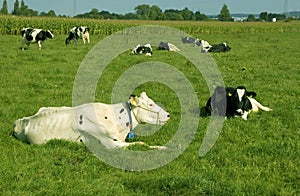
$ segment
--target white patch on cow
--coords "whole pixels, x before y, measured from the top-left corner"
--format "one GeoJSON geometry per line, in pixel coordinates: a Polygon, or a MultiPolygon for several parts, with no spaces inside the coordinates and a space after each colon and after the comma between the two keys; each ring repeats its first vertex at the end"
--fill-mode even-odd
{"type": "Polygon", "coordinates": [[[178,52],[180,51],[174,44],[168,43],[169,51],[173,51],[178,52]]]}
{"type": "Polygon", "coordinates": [[[245,89],[237,89],[237,92],[240,103],[242,100],[242,98],[245,94],[245,89]]]}
{"type": "MultiPolygon", "coordinates": [[[[141,142],[131,143],[124,142],[129,132],[133,130],[139,123],[146,123],[159,125],[163,125],[169,120],[170,116],[168,113],[159,106],[143,92],[139,97],[131,97],[129,102],[115,104],[93,103],[89,103],[74,107],[46,107],[42,108],[34,115],[22,118],[15,121],[14,135],[19,139],[24,142],[36,144],[44,144],[53,139],[62,139],[75,142],[86,141],[85,134],[91,135],[97,139],[107,148],[113,148],[124,147],[135,144],[145,144],[141,142]]],[[[150,146],[150,148],[164,148],[157,146],[150,146]]]]}

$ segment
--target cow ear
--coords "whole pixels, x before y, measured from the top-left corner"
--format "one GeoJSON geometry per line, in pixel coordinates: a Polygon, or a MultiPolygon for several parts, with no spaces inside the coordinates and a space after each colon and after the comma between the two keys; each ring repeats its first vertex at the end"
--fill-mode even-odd
{"type": "Polygon", "coordinates": [[[148,97],[146,93],[147,92],[142,92],[140,95],[140,97],[147,98],[148,97]]]}
{"type": "Polygon", "coordinates": [[[138,102],[138,98],[134,95],[132,95],[129,97],[131,105],[136,107],[138,102]]]}
{"type": "Polygon", "coordinates": [[[254,92],[247,92],[246,96],[247,94],[247,97],[252,98],[254,98],[257,94],[254,92]]]}

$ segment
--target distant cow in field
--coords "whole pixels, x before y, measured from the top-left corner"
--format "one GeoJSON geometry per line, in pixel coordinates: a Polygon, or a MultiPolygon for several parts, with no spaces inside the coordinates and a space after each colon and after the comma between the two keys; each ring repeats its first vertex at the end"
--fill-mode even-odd
{"type": "Polygon", "coordinates": [[[196,46],[205,48],[210,47],[212,46],[206,41],[201,39],[190,37],[183,37],[182,39],[182,43],[193,43],[195,47],[196,46]]]}
{"type": "Polygon", "coordinates": [[[71,41],[72,40],[74,40],[77,45],[78,43],[78,39],[82,39],[84,44],[86,43],[90,43],[89,28],[86,26],[76,26],[78,27],[74,27],[70,30],[69,35],[66,39],[65,42],[67,46],[71,41]]]}
{"type": "Polygon", "coordinates": [[[251,112],[258,112],[260,109],[266,111],[271,111],[270,108],[264,106],[254,99],[257,93],[253,92],[248,92],[244,86],[240,86],[236,88],[230,87],[224,87],[218,86],[215,90],[213,95],[209,98],[206,104],[206,111],[209,115],[213,113],[222,116],[232,117],[235,116],[242,116],[242,119],[247,120],[248,114],[251,112]]]}
{"type": "Polygon", "coordinates": [[[143,54],[147,56],[152,56],[152,48],[150,44],[146,44],[144,45],[138,45],[132,50],[131,54],[143,54]]]}
{"type": "MultiPolygon", "coordinates": [[[[107,148],[113,148],[126,147],[135,144],[140,144],[147,145],[142,142],[135,142],[129,143],[125,141],[126,137],[133,134],[133,129],[140,123],[146,123],[160,125],[164,125],[170,118],[171,115],[149,98],[145,92],[142,92],[139,97],[132,95],[130,96],[129,101],[125,101],[121,103],[114,104],[94,103],[89,103],[74,107],[46,107],[40,108],[36,114],[16,120],[14,124],[14,136],[24,142],[35,144],[44,144],[53,139],[62,139],[75,142],[85,142],[91,136],[95,138],[107,148]]],[[[161,146],[150,146],[150,148],[165,148],[161,146]]]]}
{"type": "Polygon", "coordinates": [[[26,44],[28,48],[31,43],[37,43],[40,50],[42,47],[42,42],[46,40],[48,38],[53,39],[54,37],[54,36],[50,30],[45,30],[33,28],[24,28],[21,30],[22,38],[23,38],[22,43],[22,50],[24,50],[24,45],[26,44]]]}
{"type": "Polygon", "coordinates": [[[175,45],[167,42],[160,42],[158,49],[161,50],[166,50],[178,52],[180,51],[175,45]]]}
{"type": "Polygon", "coordinates": [[[227,52],[231,50],[231,47],[229,46],[224,42],[224,43],[212,45],[209,47],[204,47],[202,48],[202,52],[227,52]]]}

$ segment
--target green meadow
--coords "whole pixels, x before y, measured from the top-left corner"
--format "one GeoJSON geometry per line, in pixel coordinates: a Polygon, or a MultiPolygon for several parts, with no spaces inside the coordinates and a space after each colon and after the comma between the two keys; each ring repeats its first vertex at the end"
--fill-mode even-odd
{"type": "MultiPolygon", "coordinates": [[[[60,19],[41,21],[35,18],[24,18],[26,26],[41,25],[54,26],[55,39],[44,41],[41,51],[34,43],[26,51],[21,50],[22,38],[18,33],[22,26],[22,18],[12,19],[1,18],[0,57],[0,118],[1,122],[0,137],[0,165],[0,195],[7,195],[300,195],[300,133],[299,124],[300,116],[299,89],[300,73],[300,35],[300,22],[257,23],[183,22],[145,22],[86,20],[93,28],[91,35],[91,44],[85,46],[80,39],[78,45],[65,46],[64,41],[67,36],[64,30],[78,22],[72,19],[60,19]],[[168,164],[153,170],[143,171],[128,171],[113,167],[94,156],[85,145],[62,141],[53,141],[41,146],[32,145],[23,143],[12,136],[13,124],[15,120],[36,113],[40,107],[53,106],[72,106],[72,95],[74,80],[79,67],[86,54],[100,41],[115,31],[142,24],[157,24],[177,28],[193,36],[215,43],[225,42],[233,49],[229,52],[212,54],[226,85],[231,86],[245,85],[248,90],[257,92],[256,99],[274,111],[269,112],[250,113],[248,121],[237,118],[226,119],[221,132],[214,146],[205,156],[199,157],[199,149],[206,132],[210,118],[200,114],[198,129],[190,145],[180,156],[168,164]],[[7,31],[12,27],[15,31],[7,31]],[[104,28],[106,32],[96,28],[104,28]]],[[[153,42],[153,57],[130,55],[131,50],[121,54],[109,65],[100,79],[96,91],[96,101],[109,103],[113,86],[120,75],[133,65],[148,61],[162,61],[174,66],[188,78],[197,94],[200,108],[205,105],[210,93],[204,78],[189,61],[177,53],[158,50],[153,42]]],[[[180,105],[174,93],[164,85],[153,82],[147,82],[127,94],[146,92],[154,100],[162,104],[171,115],[170,121],[152,136],[136,136],[132,141],[142,141],[151,145],[163,145],[169,141],[177,130],[180,119],[180,105]]],[[[149,150],[138,146],[130,150],[149,150]]],[[[79,20],[80,25],[84,24],[85,20],[79,20]]],[[[191,46],[191,51],[196,49],[191,46]]]]}

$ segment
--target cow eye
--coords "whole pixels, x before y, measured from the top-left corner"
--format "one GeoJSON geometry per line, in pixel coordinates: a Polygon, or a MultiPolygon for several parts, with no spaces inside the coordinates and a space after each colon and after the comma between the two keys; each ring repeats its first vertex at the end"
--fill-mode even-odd
{"type": "Polygon", "coordinates": [[[148,105],[151,107],[154,105],[151,103],[148,105]]]}

